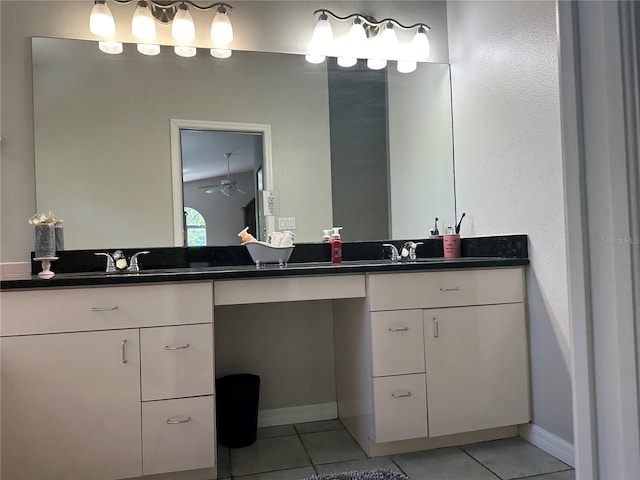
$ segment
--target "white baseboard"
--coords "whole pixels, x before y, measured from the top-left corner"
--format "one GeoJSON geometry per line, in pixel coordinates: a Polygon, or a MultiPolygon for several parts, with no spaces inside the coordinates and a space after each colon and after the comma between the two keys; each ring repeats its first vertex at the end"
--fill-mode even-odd
{"type": "Polygon", "coordinates": [[[0,279],[4,280],[27,279],[31,278],[31,262],[8,262],[6,263],[0,263],[0,279]]]}
{"type": "Polygon", "coordinates": [[[537,447],[569,465],[575,468],[575,456],[573,444],[561,438],[534,424],[525,424],[519,426],[519,436],[537,447]]]}
{"type": "Polygon", "coordinates": [[[258,427],[264,427],[290,424],[333,419],[338,417],[336,401],[330,403],[306,405],[276,409],[260,410],[258,413],[258,427]]]}

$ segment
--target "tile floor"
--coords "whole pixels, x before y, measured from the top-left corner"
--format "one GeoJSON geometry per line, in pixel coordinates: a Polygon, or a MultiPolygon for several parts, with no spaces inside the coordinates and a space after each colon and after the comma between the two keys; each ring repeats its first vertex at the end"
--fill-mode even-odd
{"type": "Polygon", "coordinates": [[[403,472],[413,480],[506,480],[526,478],[530,480],[575,480],[575,471],[569,466],[521,439],[515,438],[486,442],[456,447],[382,457],[368,458],[338,420],[323,421],[272,427],[258,429],[257,441],[249,447],[238,449],[229,449],[219,445],[218,479],[240,480],[297,480],[316,474],[380,468],[390,468],[403,472]]]}

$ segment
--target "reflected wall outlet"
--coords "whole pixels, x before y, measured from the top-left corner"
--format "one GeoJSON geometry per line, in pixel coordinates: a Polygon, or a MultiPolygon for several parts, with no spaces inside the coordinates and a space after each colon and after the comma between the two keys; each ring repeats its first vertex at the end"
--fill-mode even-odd
{"type": "Polygon", "coordinates": [[[279,221],[278,226],[279,230],[295,230],[296,228],[296,218],[294,217],[279,217],[279,221]]]}

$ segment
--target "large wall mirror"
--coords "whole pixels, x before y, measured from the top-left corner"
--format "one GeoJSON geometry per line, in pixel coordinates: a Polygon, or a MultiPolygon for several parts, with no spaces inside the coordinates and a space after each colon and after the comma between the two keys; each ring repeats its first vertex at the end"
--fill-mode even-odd
{"type": "Polygon", "coordinates": [[[187,222],[197,237],[202,221],[192,210],[214,212],[203,216],[209,245],[237,244],[237,233],[254,214],[257,229],[278,229],[280,219],[295,223],[296,242],[317,242],[325,228],[341,224],[345,241],[425,238],[435,216],[448,225],[455,221],[450,75],[448,64],[420,64],[412,74],[400,74],[391,69],[373,72],[364,68],[342,69],[331,62],[320,65],[307,64],[301,55],[235,51],[230,59],[219,60],[200,49],[194,58],[177,57],[169,47],[153,58],[138,54],[134,45],[126,45],[121,56],[100,53],[95,42],[79,40],[32,38],[36,185],[37,211],[53,211],[65,220],[65,241],[67,249],[100,249],[184,246],[187,222]],[[256,125],[268,129],[268,142],[257,132],[220,128],[184,128],[176,138],[174,125],[256,125]],[[275,214],[264,217],[261,190],[272,190],[277,198],[275,214]],[[220,130],[217,138],[194,139],[208,130],[220,130]],[[225,196],[223,184],[232,182],[240,190],[225,196]],[[205,175],[193,165],[209,164],[212,168],[205,175]]]}

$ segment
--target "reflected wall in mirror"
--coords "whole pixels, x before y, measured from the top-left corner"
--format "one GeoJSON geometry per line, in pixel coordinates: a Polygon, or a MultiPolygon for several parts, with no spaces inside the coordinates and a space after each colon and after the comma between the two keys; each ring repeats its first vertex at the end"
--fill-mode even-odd
{"type": "MultiPolygon", "coordinates": [[[[67,249],[83,249],[153,247],[183,245],[184,235],[177,239],[176,211],[183,211],[183,205],[175,205],[176,180],[172,172],[171,120],[179,119],[212,122],[270,125],[272,166],[270,188],[279,192],[279,216],[296,218],[296,241],[319,241],[322,229],[344,220],[343,240],[383,240],[370,231],[358,234],[368,217],[381,218],[380,205],[386,205],[387,230],[379,236],[394,238],[424,237],[436,216],[451,224],[455,219],[449,66],[441,64],[420,64],[417,71],[408,75],[390,71],[384,73],[386,149],[376,161],[377,170],[386,170],[386,193],[369,184],[372,169],[364,145],[375,144],[366,108],[343,111],[352,97],[349,88],[360,92],[359,103],[366,102],[368,87],[354,76],[347,85],[337,80],[329,65],[308,65],[303,56],[260,52],[235,52],[230,59],[218,60],[200,50],[195,58],[180,58],[165,50],[155,58],[137,54],[134,45],[125,45],[124,55],[108,55],[99,51],[94,41],[33,38],[33,59],[36,189],[38,211],[52,210],[65,219],[67,249]],[[360,191],[376,192],[378,203],[358,200],[360,191]],[[351,207],[351,217],[338,218],[337,213],[346,209],[338,203],[351,207]]],[[[237,242],[227,235],[224,244],[237,242]]],[[[270,217],[271,229],[278,219],[270,217]]],[[[337,72],[338,76],[356,72],[337,72]]]]}

